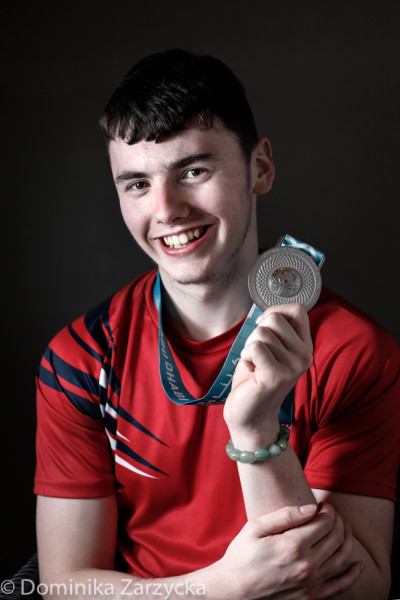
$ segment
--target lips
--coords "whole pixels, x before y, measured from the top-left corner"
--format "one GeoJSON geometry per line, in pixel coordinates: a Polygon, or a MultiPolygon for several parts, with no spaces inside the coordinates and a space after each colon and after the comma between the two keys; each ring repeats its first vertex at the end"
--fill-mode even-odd
{"type": "Polygon", "coordinates": [[[206,227],[200,226],[170,236],[165,236],[162,238],[165,245],[166,246],[173,249],[180,249],[186,247],[203,236],[206,230],[206,227]]]}

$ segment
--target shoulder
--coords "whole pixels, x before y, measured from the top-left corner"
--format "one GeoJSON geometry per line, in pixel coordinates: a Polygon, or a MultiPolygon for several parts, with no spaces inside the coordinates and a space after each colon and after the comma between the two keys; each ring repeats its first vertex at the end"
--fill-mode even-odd
{"type": "Polygon", "coordinates": [[[37,375],[38,404],[41,397],[46,398],[47,404],[50,400],[55,405],[65,407],[75,407],[81,412],[99,420],[100,414],[97,404],[103,389],[107,387],[107,380],[112,379],[114,392],[119,386],[118,378],[113,370],[112,363],[117,352],[124,357],[124,345],[117,342],[118,328],[129,331],[132,320],[132,313],[143,314],[143,303],[150,303],[152,283],[155,277],[154,271],[141,276],[128,285],[75,320],[56,334],[50,342],[43,355],[38,368],[37,375]],[[66,396],[71,403],[65,403],[66,396]]]}
{"type": "Polygon", "coordinates": [[[400,361],[400,349],[394,338],[382,326],[356,306],[344,298],[324,287],[317,305],[309,312],[311,332],[314,340],[316,353],[321,356],[328,354],[335,356],[346,351],[371,354],[377,359],[378,355],[377,348],[379,348],[379,356],[391,356],[395,360],[400,361]]]}
{"type": "Polygon", "coordinates": [[[397,398],[400,394],[400,349],[394,338],[382,326],[351,303],[328,289],[324,289],[319,302],[309,313],[311,331],[314,343],[314,361],[310,372],[322,402],[329,406],[328,414],[335,404],[338,409],[359,402],[364,405],[368,398],[374,398],[380,404],[384,402],[388,412],[395,410],[399,418],[400,404],[397,398]]]}

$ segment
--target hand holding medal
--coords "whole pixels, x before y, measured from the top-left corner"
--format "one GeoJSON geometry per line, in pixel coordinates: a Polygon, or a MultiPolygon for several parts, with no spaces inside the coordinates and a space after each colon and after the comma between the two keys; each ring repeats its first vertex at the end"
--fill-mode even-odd
{"type": "Polygon", "coordinates": [[[318,299],[321,289],[321,278],[319,270],[324,258],[324,254],[286,234],[275,247],[261,254],[250,271],[248,282],[250,293],[259,313],[256,319],[257,326],[246,339],[232,381],[231,391],[224,410],[224,417],[232,434],[239,435],[239,444],[252,439],[252,435],[258,431],[268,437],[269,426],[276,427],[276,420],[279,411],[279,420],[287,424],[291,422],[293,411],[293,390],[298,380],[309,367],[313,359],[313,345],[306,311],[313,307],[318,299]],[[292,401],[289,409],[288,397],[292,401]]]}

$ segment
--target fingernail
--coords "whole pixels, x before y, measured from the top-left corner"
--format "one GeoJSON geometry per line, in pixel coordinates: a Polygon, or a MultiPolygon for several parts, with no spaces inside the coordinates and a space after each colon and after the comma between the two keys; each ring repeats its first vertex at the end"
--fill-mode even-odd
{"type": "Polygon", "coordinates": [[[299,511],[304,515],[310,515],[315,513],[317,508],[315,504],[309,504],[307,505],[303,505],[299,507],[299,511]]]}

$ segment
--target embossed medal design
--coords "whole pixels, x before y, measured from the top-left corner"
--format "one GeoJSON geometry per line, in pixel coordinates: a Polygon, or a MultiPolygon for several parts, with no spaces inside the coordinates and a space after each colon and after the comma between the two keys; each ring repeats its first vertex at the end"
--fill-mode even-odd
{"type": "Polygon", "coordinates": [[[322,262],[318,265],[308,252],[295,246],[279,245],[261,254],[253,266],[249,274],[248,283],[251,296],[256,305],[263,310],[270,306],[288,303],[300,303],[304,305],[306,310],[310,310],[317,301],[320,294],[322,283],[320,269],[322,262]]]}

